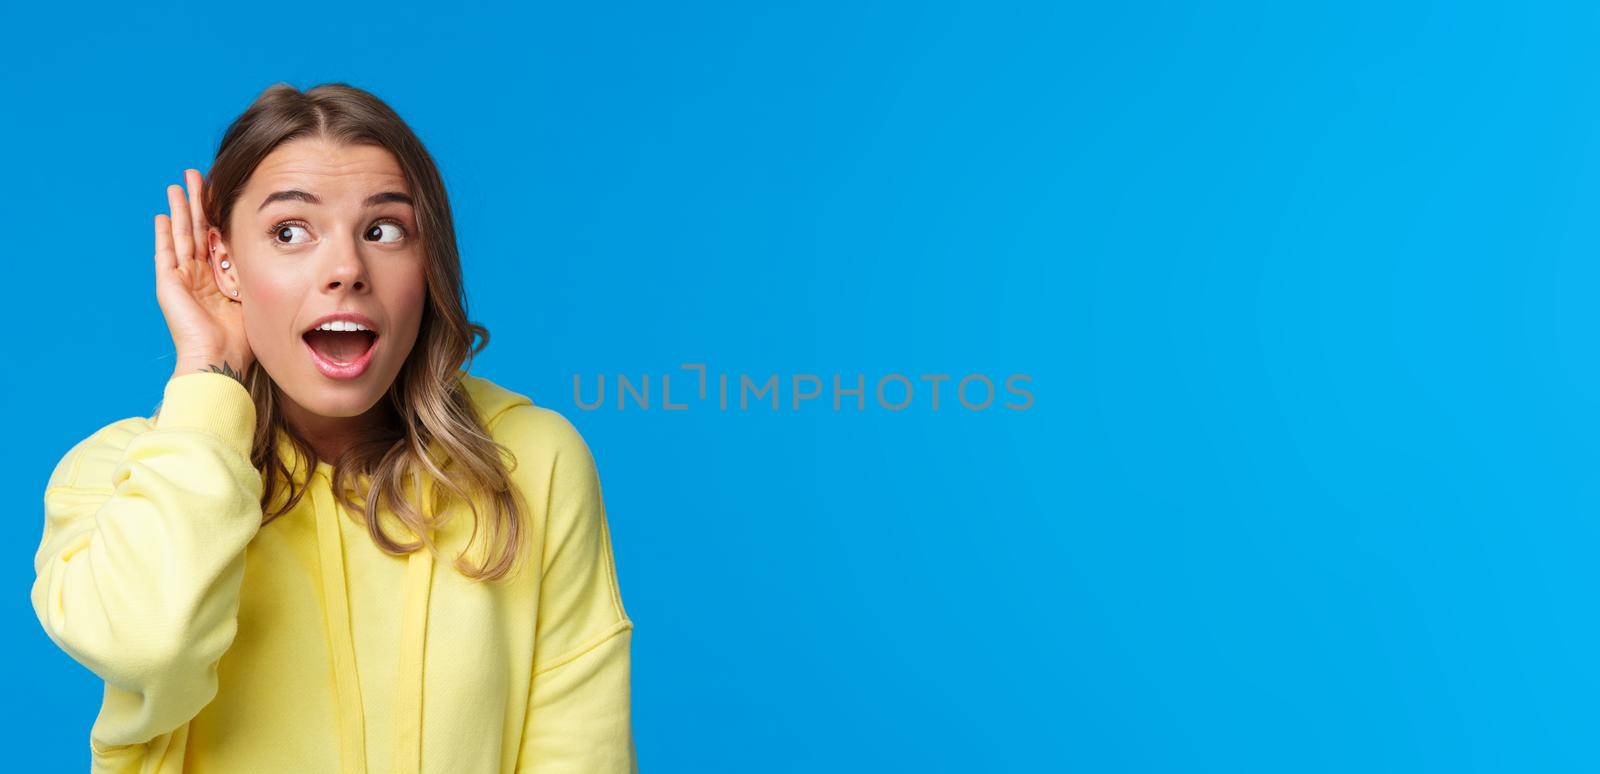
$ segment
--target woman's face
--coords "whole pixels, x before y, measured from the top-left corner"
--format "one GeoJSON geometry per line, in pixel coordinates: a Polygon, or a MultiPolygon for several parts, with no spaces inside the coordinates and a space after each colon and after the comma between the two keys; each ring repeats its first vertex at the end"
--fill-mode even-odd
{"type": "Polygon", "coordinates": [[[418,231],[409,188],[394,155],[379,146],[340,143],[322,138],[303,138],[280,145],[255,168],[233,209],[226,240],[213,230],[214,269],[224,293],[239,290],[246,336],[254,355],[287,397],[286,418],[301,425],[314,425],[318,418],[347,418],[365,414],[386,394],[417,339],[425,301],[425,252],[418,231]],[[354,312],[371,331],[311,332],[326,316],[354,312]],[[224,256],[232,262],[229,270],[217,268],[224,256]]]}

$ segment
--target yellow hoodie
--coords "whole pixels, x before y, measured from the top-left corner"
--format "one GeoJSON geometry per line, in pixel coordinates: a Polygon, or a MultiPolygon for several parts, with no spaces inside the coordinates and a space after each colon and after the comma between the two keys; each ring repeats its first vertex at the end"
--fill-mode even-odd
{"type": "MultiPolygon", "coordinates": [[[[75,445],[56,466],[44,494],[46,518],[31,596],[36,615],[53,642],[105,681],[103,702],[89,737],[94,772],[408,772],[636,772],[630,713],[631,622],[622,606],[596,466],[586,444],[567,419],[483,378],[457,372],[489,433],[518,458],[511,474],[528,506],[524,569],[498,582],[471,581],[450,565],[472,535],[472,514],[462,505],[434,534],[439,560],[425,548],[401,558],[383,553],[356,519],[335,509],[328,464],[319,462],[306,495],[293,510],[262,526],[262,477],[248,459],[257,417],[247,389],[230,376],[199,372],[170,379],[155,419],[123,418],[75,445]]],[[[417,537],[384,509],[386,532],[401,543],[417,537]]],[[[304,467],[280,432],[278,446],[297,473],[304,467]]],[[[483,553],[481,532],[466,560],[475,564],[483,553]]]]}

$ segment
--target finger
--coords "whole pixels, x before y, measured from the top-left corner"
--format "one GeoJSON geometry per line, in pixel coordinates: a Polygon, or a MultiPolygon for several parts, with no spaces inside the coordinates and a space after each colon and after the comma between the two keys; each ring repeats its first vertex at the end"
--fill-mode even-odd
{"type": "Polygon", "coordinates": [[[170,226],[166,215],[158,214],[154,217],[155,239],[155,250],[154,259],[158,277],[164,273],[176,269],[177,263],[173,248],[170,226]]]}
{"type": "Polygon", "coordinates": [[[207,231],[207,225],[203,209],[202,189],[203,181],[202,177],[198,170],[190,169],[185,171],[188,188],[189,210],[196,251],[202,261],[209,259],[209,251],[207,231]]]}
{"type": "Polygon", "coordinates": [[[178,185],[170,185],[167,189],[171,219],[171,231],[179,264],[194,259],[194,242],[188,206],[184,199],[183,188],[178,185]]]}

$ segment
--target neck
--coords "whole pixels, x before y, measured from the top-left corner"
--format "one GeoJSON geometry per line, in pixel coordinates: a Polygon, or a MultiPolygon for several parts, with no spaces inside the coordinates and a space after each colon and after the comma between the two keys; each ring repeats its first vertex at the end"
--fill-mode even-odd
{"type": "Polygon", "coordinates": [[[328,417],[309,412],[283,394],[281,402],[285,424],[308,442],[321,460],[330,462],[338,459],[352,444],[380,435],[384,429],[393,426],[395,418],[387,400],[379,400],[371,409],[360,415],[348,417],[328,417]]]}

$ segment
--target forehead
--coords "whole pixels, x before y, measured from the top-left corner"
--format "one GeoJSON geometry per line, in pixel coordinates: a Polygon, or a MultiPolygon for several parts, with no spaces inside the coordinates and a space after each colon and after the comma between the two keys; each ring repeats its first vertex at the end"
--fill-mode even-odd
{"type": "Polygon", "coordinates": [[[409,193],[401,168],[391,151],[375,145],[341,143],[319,137],[298,139],[280,145],[258,164],[245,186],[246,194],[262,197],[271,192],[288,188],[307,190],[327,200],[342,195],[363,196],[372,189],[396,190],[409,193]]]}

